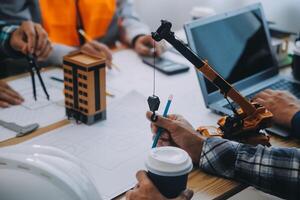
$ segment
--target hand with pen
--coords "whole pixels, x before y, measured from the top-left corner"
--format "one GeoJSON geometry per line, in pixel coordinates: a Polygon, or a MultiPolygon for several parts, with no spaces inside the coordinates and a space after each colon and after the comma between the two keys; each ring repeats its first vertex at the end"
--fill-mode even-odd
{"type": "MultiPolygon", "coordinates": [[[[151,129],[154,135],[154,138],[157,131],[160,126],[164,131],[159,139],[157,146],[175,146],[183,149],[189,154],[192,159],[194,163],[199,163],[202,147],[203,143],[205,139],[204,137],[199,135],[190,123],[181,116],[179,115],[168,115],[168,117],[159,116],[156,122],[151,123],[151,129]]],[[[152,113],[147,111],[146,117],[151,121],[151,117],[152,113]]]]}
{"type": "MultiPolygon", "coordinates": [[[[185,120],[182,116],[178,115],[168,115],[167,117],[159,116],[156,121],[151,123],[151,128],[155,139],[159,128],[163,128],[163,131],[158,140],[157,146],[175,146],[184,149],[191,157],[194,163],[199,163],[203,142],[206,138],[199,136],[195,130],[189,122],[185,120]]],[[[181,193],[178,197],[173,199],[169,199],[163,196],[152,182],[147,175],[147,172],[143,171],[139,171],[136,175],[138,182],[137,186],[132,190],[126,193],[126,200],[133,200],[137,199],[142,200],[150,200],[154,199],[159,200],[190,200],[193,195],[193,191],[187,189],[181,193]]],[[[151,121],[152,112],[147,112],[146,117],[151,121]]]]}
{"type": "Polygon", "coordinates": [[[35,55],[37,57],[38,61],[42,61],[47,59],[49,56],[52,50],[52,46],[47,33],[42,27],[40,24],[35,23],[31,21],[24,21],[12,34],[10,40],[10,45],[14,50],[22,53],[26,55],[30,53],[31,54],[35,55]]]}
{"type": "Polygon", "coordinates": [[[112,53],[108,46],[95,40],[88,40],[87,42],[80,47],[81,52],[84,53],[91,55],[96,57],[103,56],[106,58],[106,64],[111,70],[112,62],[112,53]]]}
{"type": "Polygon", "coordinates": [[[77,31],[79,32],[79,34],[85,38],[86,42],[80,47],[80,51],[83,53],[97,57],[101,56],[106,58],[106,65],[110,70],[112,67],[112,53],[108,46],[95,40],[91,37],[82,29],[81,29],[77,31]]]}

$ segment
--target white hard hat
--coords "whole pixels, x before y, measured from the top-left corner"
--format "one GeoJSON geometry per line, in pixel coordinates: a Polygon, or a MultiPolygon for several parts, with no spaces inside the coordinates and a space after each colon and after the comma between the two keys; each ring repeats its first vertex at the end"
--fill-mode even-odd
{"type": "Polygon", "coordinates": [[[77,158],[57,148],[37,145],[29,146],[21,146],[9,147],[0,149],[0,192],[1,200],[84,200],[102,200],[92,180],[83,166],[82,166],[77,158]]]}

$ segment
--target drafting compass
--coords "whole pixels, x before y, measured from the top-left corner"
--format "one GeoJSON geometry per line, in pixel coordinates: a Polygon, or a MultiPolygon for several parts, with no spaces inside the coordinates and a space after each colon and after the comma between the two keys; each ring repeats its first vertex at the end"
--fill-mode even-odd
{"type": "Polygon", "coordinates": [[[50,98],[50,97],[48,93],[42,78],[40,74],[40,69],[37,63],[35,56],[31,54],[27,54],[26,57],[28,61],[29,65],[29,70],[31,77],[33,89],[33,95],[36,102],[37,98],[36,90],[35,79],[35,71],[37,75],[44,92],[48,101],[50,98]]]}
{"type": "Polygon", "coordinates": [[[160,101],[159,97],[155,95],[156,79],[156,65],[155,63],[156,55],[155,40],[153,45],[154,49],[153,58],[154,59],[153,76],[153,95],[148,97],[147,103],[148,101],[149,108],[152,113],[151,120],[152,122],[156,122],[158,117],[157,116],[155,112],[159,109],[160,101]]]}

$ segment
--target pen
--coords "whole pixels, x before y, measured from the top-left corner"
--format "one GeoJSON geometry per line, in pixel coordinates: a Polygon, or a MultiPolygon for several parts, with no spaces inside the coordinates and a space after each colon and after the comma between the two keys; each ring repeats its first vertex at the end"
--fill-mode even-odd
{"type": "Polygon", "coordinates": [[[52,76],[49,78],[55,81],[62,82],[63,84],[64,80],[63,79],[52,76]]]}
{"type": "Polygon", "coordinates": [[[79,29],[78,32],[89,42],[93,40],[89,35],[87,35],[83,29],[79,29]]]}
{"type": "MultiPolygon", "coordinates": [[[[52,76],[49,78],[55,81],[57,81],[62,83],[65,81],[63,79],[52,76]]],[[[108,96],[112,98],[116,96],[115,95],[110,93],[111,92],[106,91],[106,96],[108,96]]]]}
{"type": "MultiPolygon", "coordinates": [[[[162,133],[163,129],[164,128],[159,127],[157,131],[156,135],[153,142],[152,148],[155,148],[157,145],[159,139],[162,133]]],[[[167,102],[163,115],[163,117],[167,117],[168,113],[173,97],[173,95],[170,95],[167,102]]]]}
{"type": "MultiPolygon", "coordinates": [[[[89,42],[93,40],[89,35],[87,35],[83,29],[80,29],[78,30],[79,34],[80,34],[89,42]]],[[[112,67],[113,67],[119,71],[120,71],[120,68],[118,66],[111,62],[112,63],[110,63],[112,67]]],[[[104,53],[102,51],[101,55],[104,57],[106,57],[104,53]]]]}
{"type": "Polygon", "coordinates": [[[115,95],[110,93],[111,92],[106,91],[106,96],[113,98],[115,97],[115,95]]]}

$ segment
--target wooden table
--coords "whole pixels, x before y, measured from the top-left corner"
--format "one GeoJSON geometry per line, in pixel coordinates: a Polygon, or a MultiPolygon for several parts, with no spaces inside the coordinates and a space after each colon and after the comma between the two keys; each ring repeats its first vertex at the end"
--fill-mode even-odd
{"type": "MultiPolygon", "coordinates": [[[[247,186],[234,181],[214,176],[205,173],[200,170],[195,170],[189,174],[188,187],[194,191],[194,195],[193,199],[199,200],[212,199],[225,199],[241,191],[247,187],[247,186]]],[[[3,147],[17,144],[46,133],[50,131],[61,127],[69,124],[68,120],[64,120],[46,127],[41,128],[31,134],[27,135],[23,137],[10,139],[6,141],[0,143],[0,147],[3,147]]],[[[281,138],[277,136],[272,136],[271,140],[272,146],[291,147],[300,147],[300,140],[294,140],[281,138]]],[[[6,79],[4,80],[7,81],[14,80],[28,75],[29,74],[20,75],[6,79]]],[[[115,199],[121,199],[125,195],[121,195],[115,199]]]]}

